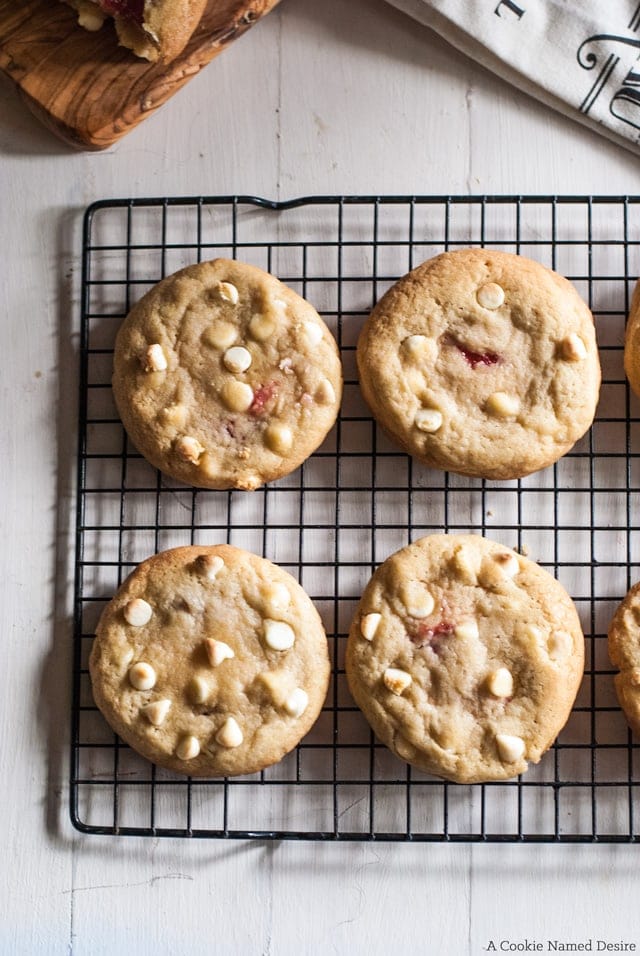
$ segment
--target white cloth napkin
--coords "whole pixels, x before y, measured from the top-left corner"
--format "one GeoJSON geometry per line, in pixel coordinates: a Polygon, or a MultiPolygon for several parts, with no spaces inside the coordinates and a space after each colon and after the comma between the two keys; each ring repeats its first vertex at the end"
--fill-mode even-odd
{"type": "Polygon", "coordinates": [[[487,68],[548,105],[635,151],[640,150],[640,3],[636,0],[389,0],[392,4],[433,29],[451,44],[487,68]]]}

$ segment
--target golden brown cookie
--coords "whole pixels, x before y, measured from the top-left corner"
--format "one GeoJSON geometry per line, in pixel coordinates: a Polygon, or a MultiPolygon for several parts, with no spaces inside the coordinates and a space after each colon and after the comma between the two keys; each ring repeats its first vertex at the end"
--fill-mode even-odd
{"type": "Polygon", "coordinates": [[[159,61],[167,64],[181,53],[197,26],[206,6],[206,0],[64,0],[77,10],[79,25],[92,32],[99,30],[107,19],[113,18],[119,44],[130,49],[138,56],[153,62],[159,61]]]}
{"type": "Polygon", "coordinates": [[[269,273],[234,260],[218,259],[189,267],[161,281],[134,306],[118,332],[115,348],[113,386],[116,403],[126,430],[141,453],[159,470],[187,484],[213,489],[236,488],[250,490],[290,473],[317,449],[336,420],[342,392],[341,365],[335,340],[313,307],[269,273]]]}
{"type": "Polygon", "coordinates": [[[206,777],[254,773],[276,762],[295,747],[316,720],[326,697],[330,669],[326,636],[318,614],[307,595],[292,576],[265,559],[228,545],[179,547],[156,555],[141,563],[126,580],[101,615],[90,657],[90,674],[95,701],[112,728],[135,750],[156,764],[181,773],[206,777]]]}
{"type": "Polygon", "coordinates": [[[376,419],[395,441],[425,464],[466,475],[498,479],[516,478],[545,467],[564,455],[593,423],[601,376],[592,315],[571,284],[558,274],[524,257],[492,250],[464,249],[435,256],[398,281],[381,299],[366,322],[358,341],[357,356],[362,392],[376,419]]]}
{"type": "Polygon", "coordinates": [[[610,626],[608,634],[608,648],[610,659],[619,672],[613,679],[619,703],[631,728],[636,735],[640,736],[640,582],[631,588],[617,609],[610,626]]]}
{"type": "Polygon", "coordinates": [[[350,629],[346,655],[346,673],[353,696],[380,740],[402,759],[423,770],[452,781],[468,783],[507,779],[525,771],[529,762],[537,763],[566,723],[578,690],[584,667],[584,639],[575,607],[562,586],[545,570],[510,549],[477,535],[430,535],[391,555],[378,569],[365,590],[350,629]]]}
{"type": "Polygon", "coordinates": [[[633,293],[630,311],[626,327],[624,350],[624,368],[633,392],[640,397],[640,282],[637,282],[633,293]]]}

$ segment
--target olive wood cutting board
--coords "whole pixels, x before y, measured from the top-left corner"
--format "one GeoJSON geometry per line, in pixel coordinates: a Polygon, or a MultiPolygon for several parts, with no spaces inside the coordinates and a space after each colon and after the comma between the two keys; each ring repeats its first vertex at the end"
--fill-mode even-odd
{"type": "Polygon", "coordinates": [[[153,64],[135,57],[130,51],[118,46],[113,23],[106,23],[98,32],[90,33],[79,27],[73,9],[56,0],[0,0],[0,71],[11,80],[32,110],[45,125],[65,141],[77,148],[96,150],[108,147],[154,112],[230,43],[277,4],[279,0],[209,0],[200,23],[182,54],[169,65],[153,64]]]}

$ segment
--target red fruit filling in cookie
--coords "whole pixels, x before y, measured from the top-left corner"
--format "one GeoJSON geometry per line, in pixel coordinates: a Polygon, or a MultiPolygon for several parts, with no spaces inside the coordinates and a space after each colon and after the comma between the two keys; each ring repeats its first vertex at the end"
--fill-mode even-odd
{"type": "Polygon", "coordinates": [[[252,415],[259,416],[264,414],[267,405],[272,402],[276,395],[278,387],[276,382],[272,381],[256,389],[254,393],[254,398],[249,410],[252,415]]]}
{"type": "Polygon", "coordinates": [[[98,0],[98,5],[103,12],[111,16],[118,16],[128,20],[131,20],[142,26],[144,16],[145,0],[98,0]]]}
{"type": "Polygon", "coordinates": [[[461,343],[452,336],[446,336],[446,344],[453,345],[464,357],[473,370],[479,365],[484,365],[489,366],[498,364],[503,360],[499,354],[490,352],[476,352],[470,349],[461,343]]]}
{"type": "Polygon", "coordinates": [[[437,654],[439,652],[443,639],[453,633],[455,629],[455,625],[447,619],[443,619],[435,625],[428,625],[425,623],[418,625],[415,631],[409,633],[410,640],[418,647],[428,646],[437,654]]]}

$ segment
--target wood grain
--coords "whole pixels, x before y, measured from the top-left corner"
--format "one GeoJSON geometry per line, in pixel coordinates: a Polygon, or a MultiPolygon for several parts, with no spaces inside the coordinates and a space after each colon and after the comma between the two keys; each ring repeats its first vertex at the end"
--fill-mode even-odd
{"type": "Polygon", "coordinates": [[[230,43],[277,4],[279,0],[210,0],[200,23],[183,53],[169,65],[153,64],[138,59],[129,51],[119,46],[112,25],[107,24],[98,32],[90,33],[78,27],[73,10],[64,4],[47,0],[25,0],[19,5],[13,0],[0,0],[0,72],[13,82],[31,109],[46,126],[70,145],[82,149],[99,150],[110,146],[154,112],[230,43]]]}

